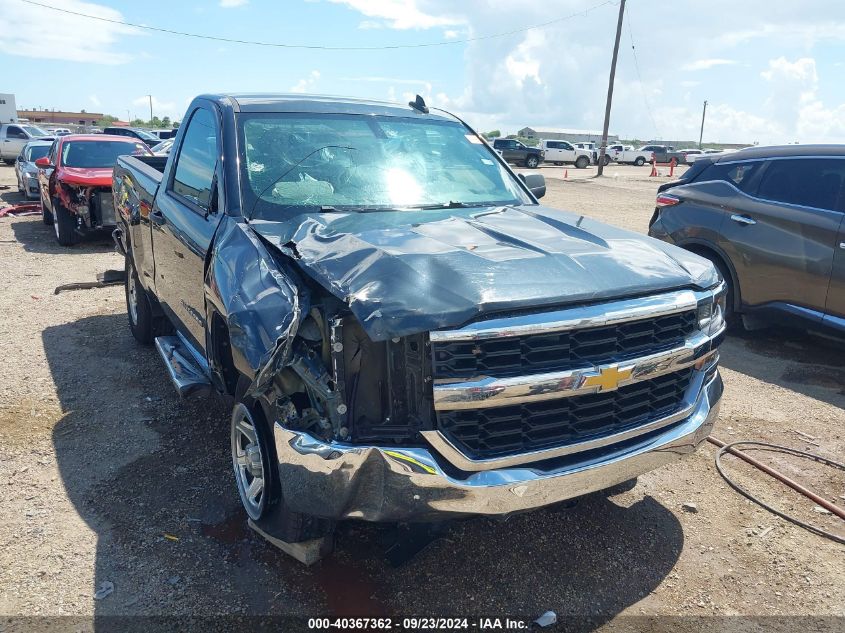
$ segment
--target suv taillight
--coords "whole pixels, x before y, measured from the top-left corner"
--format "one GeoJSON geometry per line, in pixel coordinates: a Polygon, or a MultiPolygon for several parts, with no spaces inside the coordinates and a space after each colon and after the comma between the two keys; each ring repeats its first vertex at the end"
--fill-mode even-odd
{"type": "Polygon", "coordinates": [[[676,205],[682,201],[679,198],[671,195],[665,194],[659,194],[656,199],[656,208],[662,208],[676,205]]]}

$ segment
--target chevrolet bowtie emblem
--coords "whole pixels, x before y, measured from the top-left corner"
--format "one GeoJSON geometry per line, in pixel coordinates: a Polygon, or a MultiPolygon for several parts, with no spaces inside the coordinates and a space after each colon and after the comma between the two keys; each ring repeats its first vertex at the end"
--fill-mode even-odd
{"type": "Polygon", "coordinates": [[[612,365],[599,370],[599,375],[585,377],[583,386],[588,387],[596,386],[599,392],[614,390],[618,388],[619,383],[630,378],[633,372],[633,368],[624,369],[620,371],[617,365],[612,365]]]}

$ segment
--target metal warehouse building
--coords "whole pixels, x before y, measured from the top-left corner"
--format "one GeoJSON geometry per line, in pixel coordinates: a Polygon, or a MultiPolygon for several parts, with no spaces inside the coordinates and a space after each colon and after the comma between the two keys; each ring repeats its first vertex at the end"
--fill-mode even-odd
{"type": "MultiPolygon", "coordinates": [[[[566,140],[572,142],[578,142],[591,141],[600,142],[603,134],[599,131],[557,128],[535,127],[524,127],[517,132],[519,136],[533,139],[556,140],[566,140]]],[[[618,135],[612,134],[608,134],[608,142],[619,142],[618,135]]]]}

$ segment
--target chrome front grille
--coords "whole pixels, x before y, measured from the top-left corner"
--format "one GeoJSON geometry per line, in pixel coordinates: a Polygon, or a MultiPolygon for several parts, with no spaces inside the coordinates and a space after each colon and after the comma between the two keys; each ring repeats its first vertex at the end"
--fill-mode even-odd
{"type": "Polygon", "coordinates": [[[689,311],[647,319],[577,330],[531,334],[496,339],[432,342],[433,371],[435,378],[445,379],[484,376],[508,377],[517,375],[575,368],[622,361],[674,347],[680,344],[694,331],[696,324],[696,310],[689,311]]]}
{"type": "Polygon", "coordinates": [[[472,459],[484,459],[535,451],[566,444],[579,443],[627,430],[658,418],[671,415],[684,407],[684,398],[692,378],[693,370],[689,368],[646,381],[631,384],[614,391],[515,405],[475,410],[452,410],[439,412],[437,418],[438,428],[451,443],[472,459]]]}
{"type": "Polygon", "coordinates": [[[430,334],[436,430],[422,433],[432,445],[458,466],[468,471],[540,460],[589,449],[670,425],[688,413],[702,384],[702,368],[714,353],[716,337],[699,329],[697,309],[699,302],[712,300],[714,292],[684,290],[638,299],[618,301],[521,316],[515,315],[475,322],[459,330],[437,331],[430,334]]]}

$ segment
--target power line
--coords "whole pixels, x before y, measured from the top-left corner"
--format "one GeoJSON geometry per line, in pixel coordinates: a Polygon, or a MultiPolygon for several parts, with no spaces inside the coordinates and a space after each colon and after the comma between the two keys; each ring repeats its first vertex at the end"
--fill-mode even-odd
{"type": "Polygon", "coordinates": [[[456,45],[491,39],[504,37],[542,28],[587,14],[592,11],[606,5],[615,4],[614,0],[606,0],[579,12],[557,18],[546,22],[508,31],[456,40],[447,40],[434,42],[397,45],[371,46],[337,46],[290,44],[237,39],[179,31],[122,21],[83,13],[53,6],[32,0],[19,0],[24,3],[63,13],[94,20],[167,34],[228,43],[280,48],[335,51],[368,51],[423,48],[456,45]]]}
{"type": "Polygon", "coordinates": [[[636,72],[638,79],[639,85],[646,107],[647,112],[652,124],[658,139],[662,137],[659,130],[653,115],[651,105],[643,85],[640,71],[632,32],[629,7],[625,7],[628,14],[628,18],[627,23],[631,45],[632,53],[636,72]]]}

